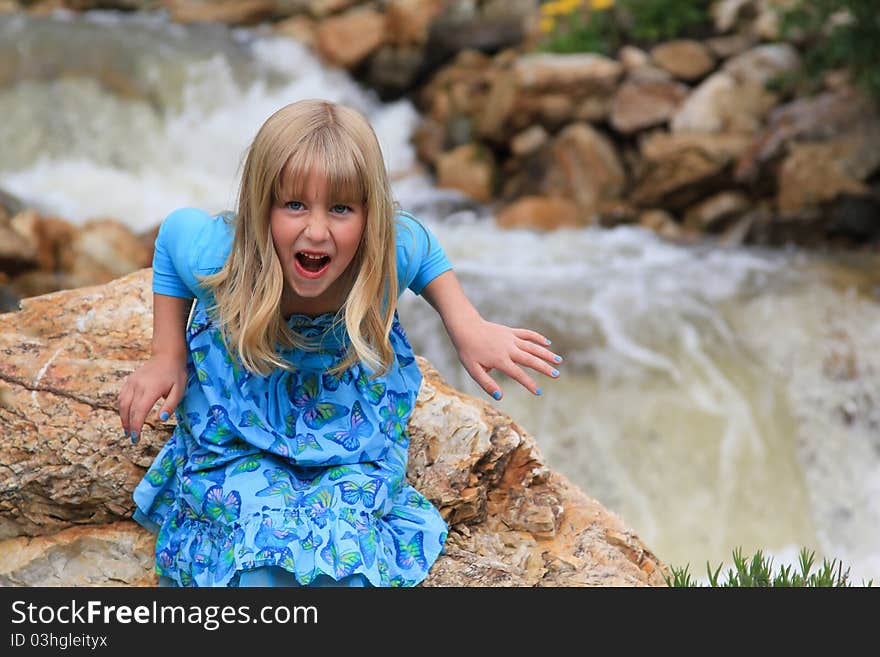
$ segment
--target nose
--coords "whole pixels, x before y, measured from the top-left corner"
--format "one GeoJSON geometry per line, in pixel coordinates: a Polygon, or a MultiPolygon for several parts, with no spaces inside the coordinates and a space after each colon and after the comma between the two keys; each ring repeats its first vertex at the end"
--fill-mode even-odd
{"type": "Polygon", "coordinates": [[[315,242],[321,242],[326,241],[329,237],[329,218],[323,210],[310,213],[305,230],[305,235],[315,242]]]}

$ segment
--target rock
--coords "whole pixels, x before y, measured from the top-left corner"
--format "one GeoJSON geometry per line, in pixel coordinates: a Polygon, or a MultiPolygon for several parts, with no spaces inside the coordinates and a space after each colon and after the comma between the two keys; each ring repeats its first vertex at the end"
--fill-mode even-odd
{"type": "Polygon", "coordinates": [[[18,198],[0,188],[0,219],[9,218],[26,209],[25,204],[18,198]]]}
{"type": "Polygon", "coordinates": [[[611,96],[623,71],[623,65],[616,61],[601,55],[592,53],[559,55],[555,54],[531,53],[518,57],[513,68],[519,89],[534,92],[552,92],[579,95],[601,94],[611,96]]]}
{"type": "Polygon", "coordinates": [[[162,6],[169,11],[173,20],[180,23],[192,23],[196,22],[238,24],[256,24],[269,18],[274,12],[276,4],[275,0],[160,0],[162,6]]]}
{"type": "Polygon", "coordinates": [[[722,59],[726,59],[742,53],[755,45],[754,41],[747,35],[743,34],[734,34],[732,35],[722,36],[710,38],[705,41],[705,44],[715,56],[722,59]]]}
{"type": "Polygon", "coordinates": [[[12,221],[0,219],[0,272],[11,275],[15,275],[25,271],[37,268],[39,264],[37,246],[26,235],[22,235],[12,221]]]}
{"type": "Polygon", "coordinates": [[[387,40],[389,44],[396,46],[422,46],[427,42],[430,23],[443,10],[443,4],[441,0],[388,0],[385,9],[387,40]]]}
{"type": "Polygon", "coordinates": [[[398,98],[416,85],[422,70],[424,55],[421,49],[413,47],[394,47],[386,45],[382,47],[370,57],[366,80],[371,87],[376,90],[382,100],[386,101],[398,98]]]}
{"type": "Polygon", "coordinates": [[[693,132],[734,132],[753,133],[760,129],[763,118],[776,102],[776,96],[765,89],[764,84],[754,81],[739,81],[728,72],[718,72],[710,76],[700,84],[680,106],[670,121],[671,130],[676,133],[693,132]]]}
{"type": "Polygon", "coordinates": [[[672,81],[631,79],[624,82],[618,89],[611,104],[610,122],[616,131],[628,134],[667,122],[687,96],[688,90],[686,86],[672,81]]]}
{"type": "Polygon", "coordinates": [[[631,45],[624,45],[618,53],[617,58],[624,67],[627,74],[651,64],[650,54],[641,49],[631,45]]]}
{"type": "Polygon", "coordinates": [[[436,17],[430,24],[425,49],[430,68],[435,69],[463,50],[475,50],[487,53],[495,53],[507,48],[516,47],[524,39],[524,25],[522,17],[514,16],[457,15],[448,10],[436,17]]]}
{"type": "Polygon", "coordinates": [[[639,216],[638,223],[639,225],[652,231],[661,237],[673,241],[681,241],[684,234],[682,228],[670,213],[660,209],[651,209],[644,212],[639,216]]]}
{"type": "Polygon", "coordinates": [[[511,152],[518,157],[524,157],[532,154],[536,152],[548,142],[549,138],[549,134],[543,126],[539,125],[534,125],[517,134],[511,139],[510,144],[511,152]]]}
{"type": "Polygon", "coordinates": [[[581,213],[576,205],[568,199],[536,196],[524,196],[501,210],[496,217],[496,223],[500,226],[507,228],[532,228],[542,230],[551,230],[564,227],[579,227],[585,225],[586,221],[580,220],[581,213]]]}
{"type": "Polygon", "coordinates": [[[73,527],[49,536],[15,538],[0,542],[0,586],[147,586],[156,584],[153,553],[156,538],[132,521],[120,521],[101,526],[73,527]]]}
{"type": "Polygon", "coordinates": [[[693,133],[677,134],[655,133],[642,138],[640,145],[642,159],[636,171],[636,181],[629,199],[640,207],[660,207],[682,210],[708,194],[726,187],[729,182],[729,171],[733,162],[750,144],[748,136],[723,134],[719,135],[693,133]]]}
{"type": "Polygon", "coordinates": [[[638,221],[638,211],[633,205],[626,201],[619,199],[609,199],[601,202],[597,210],[597,217],[599,225],[603,227],[609,228],[620,225],[635,223],[638,221]]]}
{"type": "Polygon", "coordinates": [[[706,199],[688,209],[684,215],[683,224],[686,229],[703,232],[717,232],[727,226],[729,222],[746,213],[750,207],[749,199],[742,193],[733,191],[725,191],[706,199]]]}
{"type": "Polygon", "coordinates": [[[541,185],[544,195],[572,199],[582,213],[588,216],[594,215],[601,200],[619,197],[626,183],[625,172],[614,147],[609,139],[586,123],[575,123],[568,126],[559,133],[551,147],[551,160],[544,175],[541,185]]]}
{"type": "Polygon", "coordinates": [[[117,277],[147,266],[152,261],[152,248],[144,243],[129,227],[115,220],[95,220],[86,223],[76,232],[71,243],[60,253],[60,269],[67,273],[75,286],[85,286],[107,282],[117,277]]]}
{"type": "Polygon", "coordinates": [[[442,187],[456,189],[473,199],[482,202],[489,202],[493,197],[493,190],[495,174],[495,162],[492,154],[486,147],[473,143],[467,143],[457,147],[450,151],[441,154],[437,159],[437,186],[442,187]]]}
{"type": "Polygon", "coordinates": [[[316,36],[316,46],[321,55],[332,64],[351,69],[359,64],[382,45],[385,37],[385,19],[380,13],[371,9],[355,9],[343,14],[325,19],[318,26],[316,36]]]}
{"type": "Polygon", "coordinates": [[[756,46],[740,54],[725,61],[722,70],[732,75],[738,82],[743,83],[747,82],[763,86],[770,82],[778,76],[794,74],[801,69],[801,59],[796,49],[788,43],[774,43],[756,46]]]}
{"type": "Polygon", "coordinates": [[[650,54],[654,61],[677,78],[687,81],[697,80],[703,77],[715,67],[715,59],[710,50],[700,42],[692,40],[681,39],[662,43],[652,48],[650,54]]]}
{"type": "Polygon", "coordinates": [[[315,47],[317,24],[313,19],[307,16],[294,16],[282,21],[277,22],[273,24],[273,29],[280,35],[288,37],[298,41],[308,47],[315,47]]]}
{"type": "Polygon", "coordinates": [[[720,0],[712,4],[710,11],[714,22],[715,30],[720,33],[724,33],[733,29],[739,19],[743,9],[750,6],[753,0],[720,0]]]}
{"type": "Polygon", "coordinates": [[[330,15],[345,11],[358,4],[360,0],[306,0],[309,13],[314,17],[320,19],[330,15]]]}
{"type": "Polygon", "coordinates": [[[764,41],[775,41],[779,40],[781,36],[780,23],[780,10],[793,8],[795,4],[794,0],[758,0],[758,15],[752,23],[751,30],[755,37],[764,41]]]}
{"type": "MultiPolygon", "coordinates": [[[[68,291],[25,300],[20,312],[0,315],[0,383],[6,387],[0,398],[0,449],[4,466],[0,473],[0,583],[14,586],[139,585],[155,583],[151,567],[155,537],[129,520],[133,507],[131,492],[170,433],[169,425],[149,421],[137,446],[122,437],[114,404],[122,380],[148,356],[151,321],[150,270],[141,270],[103,286],[68,291]]],[[[446,551],[432,569],[425,586],[621,586],[662,585],[666,568],[618,518],[545,465],[533,437],[491,405],[448,387],[426,360],[417,359],[425,377],[410,423],[410,482],[436,504],[451,528],[446,551]]]]}
{"type": "Polygon", "coordinates": [[[777,108],[769,115],[765,129],[757,135],[751,145],[740,157],[734,174],[738,181],[750,181],[757,177],[762,165],[776,157],[793,140],[807,140],[824,139],[856,130],[871,130],[868,126],[878,120],[876,111],[866,97],[851,87],[845,87],[838,90],[826,92],[810,97],[800,98],[777,108]]]}
{"type": "Polygon", "coordinates": [[[445,141],[446,135],[444,126],[432,118],[428,117],[416,128],[412,138],[412,142],[419,160],[429,164],[435,166],[438,159],[443,152],[446,145],[445,141]]]}
{"type": "Polygon", "coordinates": [[[777,209],[783,215],[791,215],[811,206],[816,206],[844,194],[859,195],[869,195],[870,189],[861,181],[880,164],[880,121],[872,133],[840,137],[822,142],[795,144],[779,168],[778,181],[777,209]]]}

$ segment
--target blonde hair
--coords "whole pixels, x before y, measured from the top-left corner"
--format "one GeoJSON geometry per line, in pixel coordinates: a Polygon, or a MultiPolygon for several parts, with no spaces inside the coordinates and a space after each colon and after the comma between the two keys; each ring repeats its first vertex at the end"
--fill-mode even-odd
{"type": "Polygon", "coordinates": [[[311,172],[317,170],[325,175],[331,199],[362,202],[366,213],[364,230],[355,256],[342,276],[347,295],[334,320],[333,329],[343,322],[349,343],[344,360],[331,370],[337,374],[359,360],[378,374],[386,372],[395,358],[389,339],[397,298],[396,252],[394,234],[395,208],[379,143],[368,121],[357,110],[322,100],[304,100],[282,107],[264,122],[248,150],[243,168],[237,206],[234,238],[230,255],[220,272],[200,279],[216,300],[211,310],[231,354],[237,354],[246,369],[265,376],[277,368],[294,369],[293,365],[279,354],[276,347],[318,349],[318,342],[305,338],[290,327],[283,316],[280,303],[284,286],[283,272],[272,242],[269,217],[274,204],[281,202],[286,193],[301,190],[311,172]]]}

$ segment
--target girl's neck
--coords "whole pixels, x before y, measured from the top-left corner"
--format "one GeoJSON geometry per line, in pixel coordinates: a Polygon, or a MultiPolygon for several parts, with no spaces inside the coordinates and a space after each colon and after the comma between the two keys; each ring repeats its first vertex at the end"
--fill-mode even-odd
{"type": "Polygon", "coordinates": [[[283,317],[288,318],[293,315],[304,315],[310,317],[314,317],[328,313],[335,313],[341,308],[342,304],[338,298],[330,297],[326,295],[313,299],[300,297],[286,287],[282,294],[280,305],[283,317]]]}

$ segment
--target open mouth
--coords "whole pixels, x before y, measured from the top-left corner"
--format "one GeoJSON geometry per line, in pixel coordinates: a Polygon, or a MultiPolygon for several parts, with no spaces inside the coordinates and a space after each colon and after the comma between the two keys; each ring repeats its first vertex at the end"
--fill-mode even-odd
{"type": "Polygon", "coordinates": [[[312,274],[317,274],[323,271],[329,264],[331,259],[329,255],[303,252],[297,252],[295,256],[297,263],[305,272],[312,274]]]}

